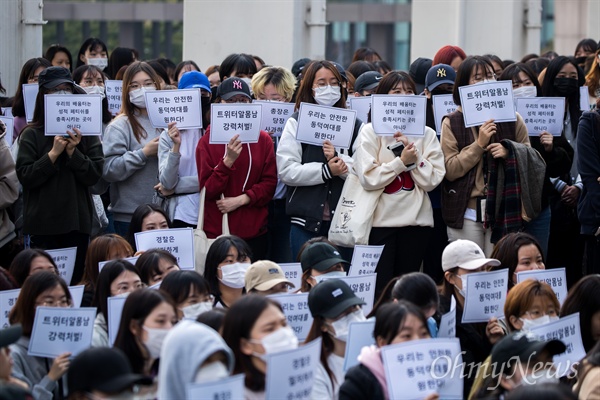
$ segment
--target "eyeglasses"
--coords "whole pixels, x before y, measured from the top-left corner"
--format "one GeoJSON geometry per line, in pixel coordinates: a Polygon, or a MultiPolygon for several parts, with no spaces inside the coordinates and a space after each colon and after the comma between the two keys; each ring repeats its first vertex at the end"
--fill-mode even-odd
{"type": "Polygon", "coordinates": [[[340,86],[340,82],[336,80],[333,80],[329,82],[322,82],[324,81],[318,82],[313,86],[313,89],[318,88],[323,89],[327,87],[327,86],[336,87],[340,86]]]}
{"type": "Polygon", "coordinates": [[[141,84],[138,82],[131,82],[129,86],[130,91],[131,90],[135,90],[139,89],[143,87],[147,89],[155,89],[156,85],[154,81],[150,80],[146,81],[141,84]]]}
{"type": "Polygon", "coordinates": [[[223,100],[225,101],[225,103],[231,104],[240,103],[247,104],[251,103],[251,100],[246,97],[242,97],[238,98],[234,97],[227,100],[223,100]]]}

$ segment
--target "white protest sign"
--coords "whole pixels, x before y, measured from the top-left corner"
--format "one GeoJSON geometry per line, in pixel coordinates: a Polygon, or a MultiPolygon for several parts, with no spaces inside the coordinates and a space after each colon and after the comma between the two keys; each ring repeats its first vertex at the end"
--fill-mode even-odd
{"type": "Polygon", "coordinates": [[[365,316],[370,313],[374,305],[376,274],[375,274],[355,276],[350,276],[335,278],[331,277],[331,278],[324,277],[323,281],[330,279],[339,279],[343,281],[351,288],[355,295],[366,303],[362,306],[362,310],[365,316]]]}
{"type": "Polygon", "coordinates": [[[12,107],[2,107],[0,110],[2,112],[3,116],[9,117],[13,118],[14,116],[12,113],[12,107]]]}
{"type": "Polygon", "coordinates": [[[579,363],[586,355],[581,336],[580,322],[579,313],[575,313],[559,319],[558,321],[554,321],[531,329],[530,332],[537,336],[542,340],[548,341],[554,339],[561,340],[566,346],[566,350],[563,354],[555,355],[552,359],[557,370],[558,376],[564,376],[570,371],[574,364],[579,363]]]}
{"type": "Polygon", "coordinates": [[[60,275],[68,285],[71,281],[75,264],[77,251],[77,247],[72,247],[70,248],[57,249],[45,250],[49,253],[56,264],[60,275]]]}
{"type": "Polygon", "coordinates": [[[371,118],[373,128],[377,135],[391,136],[400,131],[405,135],[420,136],[424,135],[426,123],[426,113],[427,99],[425,96],[403,95],[372,95],[371,118]]]}
{"type": "Polygon", "coordinates": [[[317,368],[320,363],[321,341],[321,337],[315,340],[294,350],[283,351],[272,355],[268,355],[266,381],[265,399],[292,399],[296,400],[309,399],[315,378],[317,368]]]}
{"type": "Polygon", "coordinates": [[[467,277],[466,284],[466,295],[462,319],[462,323],[467,323],[488,322],[491,317],[500,317],[504,316],[504,305],[508,290],[508,269],[504,269],[496,271],[473,273],[462,275],[467,277]]]}
{"type": "Polygon", "coordinates": [[[210,144],[227,144],[232,137],[239,133],[239,140],[243,143],[257,143],[259,139],[262,116],[262,105],[257,103],[251,104],[218,104],[212,103],[211,108],[210,144]]]}
{"type": "Polygon", "coordinates": [[[587,86],[582,86],[579,88],[580,92],[580,110],[583,111],[590,111],[591,107],[589,96],[589,91],[587,86]]]}
{"type": "Polygon", "coordinates": [[[204,383],[196,383],[188,384],[186,388],[186,398],[196,400],[227,400],[244,399],[245,377],[244,373],[233,376],[204,383]]]}
{"type": "Polygon", "coordinates": [[[32,84],[23,84],[22,88],[26,118],[27,122],[31,122],[34,113],[37,95],[39,91],[39,86],[37,82],[32,84]]]}
{"type": "Polygon", "coordinates": [[[294,112],[295,104],[291,103],[275,101],[263,101],[255,100],[254,103],[262,105],[262,117],[260,125],[260,129],[270,133],[274,137],[280,137],[286,122],[294,112]]]}
{"type": "Polygon", "coordinates": [[[9,324],[9,316],[10,312],[16,303],[21,289],[10,290],[0,291],[0,329],[8,328],[9,324]]]}
{"type": "Polygon", "coordinates": [[[453,295],[451,297],[451,304],[450,311],[442,315],[439,326],[437,337],[440,338],[452,338],[456,337],[456,301],[453,295]]]}
{"type": "Polygon", "coordinates": [[[83,136],[100,136],[102,133],[102,98],[100,95],[82,94],[46,94],[44,103],[45,107],[45,136],[62,135],[66,135],[67,130],[73,132],[74,128],[78,128],[83,136]]]}
{"type": "Polygon", "coordinates": [[[348,276],[352,276],[367,275],[375,273],[378,262],[384,249],[384,245],[379,246],[359,245],[355,245],[350,267],[348,272],[348,276]]]}
{"type": "Polygon", "coordinates": [[[122,80],[106,80],[105,85],[106,96],[108,103],[108,108],[109,112],[113,115],[117,115],[119,113],[122,103],[122,80]]]}
{"type": "MultiPolygon", "coordinates": [[[[140,256],[134,256],[132,257],[124,258],[121,260],[127,261],[134,265],[135,265],[139,257],[140,256]]],[[[99,262],[99,272],[101,271],[106,264],[112,261],[116,261],[114,260],[106,260],[108,261],[103,261],[99,262]]]]}
{"type": "Polygon", "coordinates": [[[14,124],[14,119],[13,117],[5,116],[0,116],[0,122],[1,120],[4,124],[6,128],[6,134],[4,137],[9,147],[13,146],[12,145],[13,140],[14,124]]]}
{"type": "Polygon", "coordinates": [[[349,108],[357,112],[356,117],[362,121],[366,123],[368,120],[368,114],[371,109],[371,100],[370,96],[361,96],[359,97],[350,97],[349,104],[349,108]]]}
{"type": "Polygon", "coordinates": [[[162,249],[167,251],[173,255],[176,259],[179,267],[184,270],[194,270],[194,264],[193,228],[174,228],[170,229],[153,230],[135,233],[136,246],[138,251],[144,251],[152,249],[162,249]]]}
{"type": "Polygon", "coordinates": [[[287,294],[281,294],[269,295],[268,297],[280,303],[288,323],[300,341],[305,340],[312,325],[313,319],[307,303],[308,293],[291,293],[287,294]]]}
{"type": "Polygon", "coordinates": [[[522,117],[527,127],[528,132],[530,136],[538,136],[545,131],[555,136],[561,136],[563,128],[563,124],[565,104],[565,98],[561,97],[536,97],[532,98],[516,98],[516,110],[522,117]]]}
{"type": "Polygon", "coordinates": [[[201,93],[199,89],[183,89],[179,90],[167,90],[145,91],[146,106],[152,126],[156,128],[167,128],[168,124],[172,122],[176,122],[179,129],[187,129],[202,128],[202,120],[201,93]]]}
{"type": "Polygon", "coordinates": [[[383,361],[390,399],[422,399],[435,392],[443,399],[463,399],[463,381],[459,374],[455,374],[455,367],[463,364],[459,339],[453,338],[445,339],[427,339],[417,340],[381,347],[381,354],[383,361]]]}
{"type": "Polygon", "coordinates": [[[295,288],[290,288],[289,291],[294,292],[300,289],[301,285],[302,272],[301,263],[283,263],[278,265],[282,268],[286,278],[287,279],[294,284],[295,288]]]}
{"type": "Polygon", "coordinates": [[[517,273],[517,283],[520,283],[528,279],[534,279],[547,284],[552,288],[561,306],[566,298],[568,291],[566,279],[566,272],[565,268],[555,268],[557,269],[536,270],[524,271],[517,273]]]}
{"type": "Polygon", "coordinates": [[[459,87],[459,92],[464,120],[465,127],[478,126],[491,119],[496,123],[514,121],[517,119],[515,112],[511,81],[493,81],[495,82],[483,83],[459,87]]]}
{"type": "Polygon", "coordinates": [[[300,106],[298,118],[298,126],[296,140],[300,142],[320,146],[324,143],[325,140],[329,140],[335,147],[348,149],[351,145],[357,111],[334,107],[327,107],[303,102],[300,106]]]}
{"type": "Polygon", "coordinates": [[[373,331],[376,319],[372,318],[366,321],[356,322],[352,322],[349,324],[348,337],[346,343],[343,371],[347,371],[351,368],[359,363],[358,358],[363,347],[373,345],[375,344],[375,340],[373,337],[373,331]]]}
{"type": "Polygon", "coordinates": [[[74,356],[91,346],[95,318],[97,309],[92,307],[77,308],[49,307],[37,306],[28,351],[28,355],[41,357],[54,358],[65,352],[69,352],[74,356]]]}
{"type": "Polygon", "coordinates": [[[123,307],[126,300],[126,296],[116,296],[107,298],[108,320],[107,319],[108,330],[109,342],[111,346],[113,345],[118,333],[123,307]]]}
{"type": "Polygon", "coordinates": [[[72,299],[72,307],[75,308],[80,308],[85,288],[85,285],[79,285],[75,286],[69,286],[69,291],[71,295],[72,299]]]}
{"type": "Polygon", "coordinates": [[[441,134],[442,122],[443,117],[450,114],[456,110],[457,106],[454,102],[452,94],[447,94],[443,95],[436,95],[432,96],[433,110],[437,136],[441,134]]]}

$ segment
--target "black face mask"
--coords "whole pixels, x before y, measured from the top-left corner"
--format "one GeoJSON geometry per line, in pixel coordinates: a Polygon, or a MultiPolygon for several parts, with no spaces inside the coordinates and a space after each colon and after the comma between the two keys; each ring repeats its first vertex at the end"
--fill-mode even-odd
{"type": "Polygon", "coordinates": [[[431,93],[432,96],[439,95],[452,94],[453,91],[440,88],[436,88],[432,90],[431,93]]]}
{"type": "Polygon", "coordinates": [[[584,65],[587,59],[587,56],[583,56],[579,57],[576,57],[575,59],[575,63],[579,65],[584,65]]]}
{"type": "Polygon", "coordinates": [[[554,87],[559,95],[569,97],[575,94],[579,89],[578,80],[574,78],[555,78],[554,83],[554,87]]]}
{"type": "Polygon", "coordinates": [[[206,97],[202,96],[201,98],[202,116],[202,120],[203,128],[206,129],[210,123],[210,117],[211,101],[211,97],[206,97]]]}

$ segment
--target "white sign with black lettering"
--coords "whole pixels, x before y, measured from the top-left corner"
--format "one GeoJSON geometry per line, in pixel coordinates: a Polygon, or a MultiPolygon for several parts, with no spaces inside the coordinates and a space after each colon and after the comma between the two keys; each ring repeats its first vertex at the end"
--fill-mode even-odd
{"type": "Polygon", "coordinates": [[[362,306],[362,310],[365,316],[370,313],[374,305],[375,287],[376,278],[377,274],[375,274],[355,276],[349,276],[336,278],[330,277],[332,278],[323,277],[323,281],[330,279],[339,279],[343,281],[351,288],[355,295],[366,303],[362,306]]]}
{"type": "MultiPolygon", "coordinates": [[[[124,258],[121,260],[127,261],[134,265],[135,265],[139,257],[140,256],[136,256],[132,257],[124,258]]],[[[112,261],[116,261],[114,260],[109,260],[105,261],[99,262],[99,272],[101,271],[106,264],[112,261]]]]}
{"type": "Polygon", "coordinates": [[[47,307],[37,306],[28,351],[28,355],[41,357],[54,358],[65,352],[70,352],[73,357],[91,346],[95,318],[97,309],[92,307],[79,308],[47,307]]]}
{"type": "Polygon", "coordinates": [[[119,329],[122,312],[124,304],[126,300],[126,296],[114,296],[107,298],[108,318],[107,324],[108,326],[108,330],[109,342],[111,346],[114,344],[119,329]]]}
{"type": "Polygon", "coordinates": [[[70,248],[58,249],[46,250],[51,256],[54,261],[55,262],[59,272],[59,274],[67,284],[70,284],[72,277],[74,269],[76,259],[77,251],[77,247],[72,247],[70,248]]]}
{"type": "Polygon", "coordinates": [[[202,119],[201,96],[200,89],[191,89],[145,91],[145,97],[147,110],[152,126],[156,128],[167,128],[168,124],[175,121],[179,129],[189,129],[202,128],[202,119]]]}
{"type": "Polygon", "coordinates": [[[504,305],[508,290],[508,268],[496,271],[488,272],[470,273],[465,275],[467,288],[462,319],[462,323],[467,323],[488,322],[490,318],[495,317],[499,318],[504,316],[504,305]]]}
{"type": "Polygon", "coordinates": [[[568,290],[566,279],[566,272],[565,268],[558,268],[554,269],[525,271],[517,273],[517,283],[521,283],[527,279],[534,279],[547,284],[552,288],[561,306],[566,298],[568,290]]]}
{"type": "Polygon", "coordinates": [[[0,116],[0,122],[1,120],[4,124],[6,128],[6,136],[5,134],[4,138],[6,141],[8,146],[11,147],[13,142],[14,122],[14,118],[10,116],[0,116]]]}
{"type": "Polygon", "coordinates": [[[260,135],[262,116],[262,105],[257,103],[251,104],[218,104],[212,103],[211,108],[210,144],[227,144],[234,135],[239,134],[239,140],[243,143],[257,143],[260,135]]]}
{"type": "Polygon", "coordinates": [[[522,117],[527,127],[528,132],[530,136],[538,136],[544,132],[548,132],[554,136],[561,136],[563,126],[565,103],[565,98],[561,97],[536,97],[532,98],[516,98],[516,110],[522,117]]]}
{"type": "Polygon", "coordinates": [[[580,110],[583,111],[590,111],[592,107],[591,106],[589,96],[589,91],[587,86],[582,86],[579,88],[580,92],[580,110]]]}
{"type": "Polygon", "coordinates": [[[122,101],[122,80],[106,80],[105,85],[106,97],[108,102],[108,106],[109,112],[113,115],[117,115],[121,109],[122,101]]]}
{"type": "Polygon", "coordinates": [[[405,135],[414,136],[423,136],[425,131],[427,98],[425,96],[405,95],[372,95],[371,118],[373,128],[377,135],[388,136],[392,136],[397,132],[401,132],[405,135]]]}
{"type": "Polygon", "coordinates": [[[352,139],[357,112],[354,110],[332,107],[322,106],[303,102],[300,106],[298,120],[298,126],[296,140],[302,143],[306,143],[318,146],[322,146],[325,140],[329,140],[335,147],[346,149],[350,147],[352,139]]]}
{"type": "Polygon", "coordinates": [[[71,295],[72,299],[72,307],[75,308],[80,308],[85,288],[85,285],[79,285],[75,286],[69,286],[69,291],[71,295]]]}
{"type": "Polygon", "coordinates": [[[289,288],[289,292],[294,292],[299,290],[301,286],[302,272],[301,263],[283,263],[278,265],[282,268],[286,278],[287,279],[294,284],[295,288],[289,288]]]}
{"type": "Polygon", "coordinates": [[[21,289],[15,289],[11,290],[0,291],[0,329],[8,328],[9,324],[9,316],[10,312],[16,303],[21,289]]]}
{"type": "Polygon", "coordinates": [[[186,390],[186,398],[196,400],[229,400],[244,399],[245,377],[244,373],[233,376],[204,383],[196,383],[188,384],[186,390]]]}
{"type": "Polygon", "coordinates": [[[370,96],[362,96],[358,97],[350,97],[349,104],[350,109],[357,111],[357,118],[365,123],[369,120],[368,115],[371,109],[371,100],[370,96]]]}
{"type": "Polygon", "coordinates": [[[454,296],[452,294],[451,298],[451,302],[450,311],[442,315],[439,326],[437,337],[440,338],[452,338],[456,337],[456,301],[454,296]]]}
{"type": "Polygon", "coordinates": [[[363,347],[367,346],[374,345],[375,341],[373,337],[373,331],[376,319],[372,318],[366,321],[356,322],[352,322],[349,324],[348,337],[346,343],[344,363],[343,371],[347,371],[351,368],[359,363],[358,358],[363,347]]]}
{"type": "Polygon", "coordinates": [[[348,276],[354,276],[367,275],[375,273],[378,262],[384,249],[384,245],[379,246],[365,245],[355,245],[352,258],[351,264],[348,272],[348,276]]]}
{"type": "Polygon", "coordinates": [[[74,94],[46,94],[44,97],[45,113],[45,136],[62,135],[66,135],[67,130],[73,132],[74,128],[78,128],[83,136],[98,136],[102,135],[102,97],[99,95],[84,94],[80,95],[74,94]]]}
{"type": "Polygon", "coordinates": [[[289,294],[281,294],[269,295],[268,297],[280,303],[287,320],[288,324],[293,330],[300,341],[304,341],[306,338],[313,322],[313,318],[307,303],[308,293],[291,293],[289,294]]]}
{"type": "Polygon", "coordinates": [[[37,95],[39,91],[39,86],[37,82],[32,84],[23,84],[22,88],[26,118],[27,122],[31,122],[32,121],[35,108],[37,95]]]}
{"type": "Polygon", "coordinates": [[[483,83],[459,87],[459,92],[465,127],[479,126],[492,118],[495,123],[515,121],[517,120],[514,104],[511,81],[493,81],[495,82],[483,83]]]}
{"type": "Polygon", "coordinates": [[[135,233],[136,246],[138,251],[144,251],[152,249],[162,249],[167,251],[173,255],[177,260],[180,269],[189,270],[194,270],[194,264],[193,228],[174,228],[170,229],[153,230],[135,233]]]}
{"type": "Polygon", "coordinates": [[[253,103],[262,105],[262,118],[260,126],[261,130],[268,132],[274,137],[280,137],[287,121],[294,112],[295,104],[291,103],[275,101],[267,101],[255,100],[253,103]]]}
{"type": "Polygon", "coordinates": [[[442,124],[443,117],[450,114],[456,110],[457,106],[454,102],[452,94],[447,94],[443,95],[436,95],[432,96],[433,110],[437,136],[441,134],[442,124]]]}

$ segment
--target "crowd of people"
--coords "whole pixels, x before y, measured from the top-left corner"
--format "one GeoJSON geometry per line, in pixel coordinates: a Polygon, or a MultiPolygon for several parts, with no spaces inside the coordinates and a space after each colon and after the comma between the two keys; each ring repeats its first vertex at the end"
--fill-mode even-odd
{"type": "MultiPolygon", "coordinates": [[[[531,54],[516,62],[491,55],[468,55],[459,46],[443,46],[433,57],[414,60],[409,71],[394,70],[371,48],[358,48],[349,67],[325,60],[298,59],[290,68],[267,65],[258,55],[233,54],[202,72],[195,60],[175,64],[167,59],[141,61],[135,49],[109,48],[99,39],[91,38],[83,43],[74,61],[69,49],[55,44],[23,65],[15,95],[0,98],[1,115],[13,117],[13,132],[0,120],[0,291],[20,289],[19,297],[10,310],[1,309],[11,324],[0,331],[0,399],[185,399],[187,386],[244,374],[245,399],[265,399],[269,355],[301,346],[281,304],[268,295],[308,292],[307,302],[313,322],[303,344],[321,340],[320,357],[310,395],[312,399],[389,399],[391,391],[381,349],[401,343],[437,338],[444,314],[456,310],[455,336],[459,339],[463,363],[477,369],[452,378],[462,380],[464,399],[587,399],[600,397],[600,268],[600,111],[600,44],[591,39],[581,40],[573,55],[531,54]],[[366,120],[356,119],[348,148],[335,147],[328,139],[317,145],[299,141],[301,103],[346,110],[353,98],[374,95],[425,96],[426,104],[424,135],[378,132],[369,111],[366,120]],[[514,122],[487,121],[478,127],[465,124],[459,88],[496,81],[511,81],[513,97],[565,98],[563,133],[532,135],[518,112],[514,122]],[[28,354],[37,307],[78,307],[68,285],[84,285],[81,307],[96,308],[91,347],[74,357],[67,352],[53,359],[28,354]],[[253,100],[292,103],[295,109],[280,133],[261,131],[256,142],[247,143],[235,131],[226,145],[211,142],[211,104],[250,104],[253,100]],[[102,135],[89,137],[76,128],[55,136],[45,136],[45,103],[51,94],[89,94],[102,96],[102,135]],[[165,129],[153,127],[144,93],[167,89],[196,89],[200,91],[202,128],[180,129],[174,121],[165,129]],[[509,270],[504,316],[473,324],[461,321],[467,299],[467,274],[509,270]],[[164,249],[138,250],[136,232],[186,227],[201,231],[211,243],[204,258],[196,258],[195,270],[181,269],[175,256],[164,249]],[[584,356],[570,375],[558,376],[552,358],[568,351],[561,340],[542,341],[529,330],[578,312],[584,356]],[[377,265],[373,309],[365,316],[364,302],[345,281],[355,244],[384,246],[377,265]],[[337,210],[356,192],[368,200],[353,205],[365,215],[364,242],[340,241],[329,236],[337,210]],[[362,348],[356,366],[345,371],[349,324],[374,319],[373,344],[362,348]],[[518,281],[519,272],[564,268],[568,295],[560,300],[549,284],[533,279],[518,281]],[[77,252],[71,281],[65,283],[49,250],[75,247],[77,252]],[[457,108],[437,126],[432,97],[449,94],[457,108]],[[110,337],[109,298],[126,297],[115,339],[110,337]],[[106,88],[108,80],[122,81],[121,107],[114,115],[109,110],[106,88]],[[39,85],[32,118],[27,119],[24,84],[39,85]],[[279,264],[301,263],[300,287],[295,287],[279,264]]],[[[422,398],[441,398],[436,389],[422,398]]]]}

